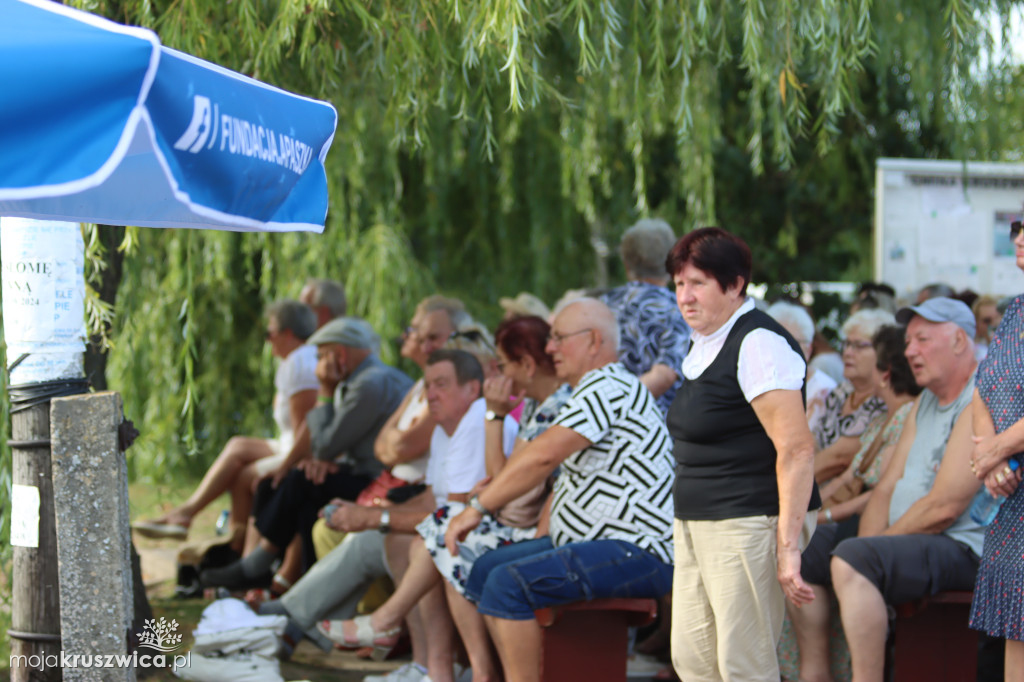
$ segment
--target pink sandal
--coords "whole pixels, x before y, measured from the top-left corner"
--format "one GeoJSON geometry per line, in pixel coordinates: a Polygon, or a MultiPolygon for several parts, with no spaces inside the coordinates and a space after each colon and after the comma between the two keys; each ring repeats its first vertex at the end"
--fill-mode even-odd
{"type": "Polygon", "coordinates": [[[395,628],[381,632],[374,631],[369,614],[354,617],[351,622],[356,625],[356,636],[353,640],[345,637],[344,630],[345,620],[325,620],[318,624],[317,628],[319,632],[340,647],[345,648],[372,647],[373,651],[371,658],[378,661],[384,660],[390,652],[398,643],[401,629],[395,628]]]}

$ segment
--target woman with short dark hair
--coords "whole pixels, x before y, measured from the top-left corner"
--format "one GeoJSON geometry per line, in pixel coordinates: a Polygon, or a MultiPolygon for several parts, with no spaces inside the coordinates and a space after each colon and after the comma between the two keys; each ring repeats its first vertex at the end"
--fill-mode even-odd
{"type": "MultiPolygon", "coordinates": [[[[546,523],[542,522],[542,510],[551,490],[550,479],[504,506],[498,512],[467,535],[457,556],[450,554],[443,544],[449,521],[466,505],[449,501],[416,527],[424,542],[416,541],[410,549],[410,565],[393,595],[373,613],[343,621],[325,621],[319,625],[322,634],[342,645],[371,645],[385,650],[397,642],[400,623],[426,592],[444,579],[448,603],[463,639],[474,675],[486,679],[496,679],[498,671],[482,616],[467,598],[474,596],[469,578],[475,561],[497,547],[547,535],[546,523]]],[[[503,321],[494,334],[500,374],[484,381],[484,396],[488,406],[485,451],[488,478],[497,475],[507,462],[503,449],[505,416],[520,402],[526,403],[512,456],[523,446],[549,428],[572,392],[556,375],[553,362],[545,349],[550,329],[548,323],[535,315],[503,321]]]]}
{"type": "Polygon", "coordinates": [[[807,367],[800,347],[778,322],[756,308],[746,294],[752,263],[750,249],[739,237],[715,227],[695,230],[676,242],[665,265],[675,281],[678,307],[693,331],[693,343],[682,367],[685,379],[666,418],[676,457],[672,647],[673,665],[682,679],[719,680],[724,679],[779,680],[776,646],[782,625],[785,598],[800,606],[814,597],[800,575],[800,557],[806,512],[820,506],[813,479],[814,440],[807,425],[802,394],[807,367]]]}

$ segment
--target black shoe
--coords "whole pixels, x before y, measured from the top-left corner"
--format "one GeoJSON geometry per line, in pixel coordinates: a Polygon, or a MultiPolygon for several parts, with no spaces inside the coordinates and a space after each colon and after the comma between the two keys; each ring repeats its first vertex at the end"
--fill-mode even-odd
{"type": "Polygon", "coordinates": [[[272,579],[272,574],[268,571],[256,577],[249,577],[245,575],[241,561],[237,561],[225,567],[206,569],[201,572],[199,578],[204,587],[223,587],[232,591],[266,587],[270,586],[272,579]]]}

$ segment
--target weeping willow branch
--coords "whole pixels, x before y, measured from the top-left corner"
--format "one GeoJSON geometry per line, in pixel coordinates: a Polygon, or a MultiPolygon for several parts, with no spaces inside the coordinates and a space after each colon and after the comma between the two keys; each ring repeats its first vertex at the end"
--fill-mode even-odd
{"type": "MultiPolygon", "coordinates": [[[[811,193],[836,207],[861,206],[870,191],[863,184],[878,153],[948,155],[952,138],[963,157],[998,158],[1016,145],[1002,132],[1020,129],[1014,73],[1001,58],[980,69],[978,56],[1008,26],[1009,3],[948,0],[940,13],[930,1],[662,0],[442,0],[291,0],[269,3],[252,0],[90,0],[78,3],[114,19],[155,28],[167,44],[303,94],[332,101],[340,120],[327,165],[331,204],[324,235],[185,235],[178,231],[128,230],[123,246],[131,250],[113,319],[111,379],[146,430],[130,456],[148,470],[205,462],[231,434],[271,435],[268,405],[274,364],[262,341],[262,308],[272,299],[296,296],[306,276],[331,276],[347,282],[355,314],[366,315],[385,339],[399,333],[417,299],[436,288],[466,298],[479,318],[496,322],[492,301],[526,288],[553,302],[567,288],[589,285],[600,259],[591,243],[613,245],[628,223],[653,211],[680,230],[722,219],[770,252],[759,257],[766,277],[838,276],[863,272],[870,216],[851,224],[840,209],[830,221],[802,208],[811,193]],[[749,218],[757,185],[774,205],[760,221],[749,218]],[[782,182],[803,181],[805,195],[782,182]]],[[[95,321],[109,320],[110,310],[94,307],[95,321]]],[[[105,256],[93,250],[93,272],[105,256]]]]}

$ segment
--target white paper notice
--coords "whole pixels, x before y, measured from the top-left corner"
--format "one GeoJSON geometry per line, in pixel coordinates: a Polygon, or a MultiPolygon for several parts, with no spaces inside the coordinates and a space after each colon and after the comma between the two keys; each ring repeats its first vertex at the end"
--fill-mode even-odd
{"type": "Polygon", "coordinates": [[[21,384],[80,377],[85,335],[84,312],[84,249],[80,224],[4,217],[0,223],[0,265],[2,269],[3,316],[8,358],[10,362],[24,355],[26,359],[11,371],[11,384],[21,384]]]}
{"type": "Polygon", "coordinates": [[[11,537],[10,545],[37,548],[39,543],[40,497],[38,487],[13,484],[12,489],[11,537]]]}
{"type": "Polygon", "coordinates": [[[79,224],[11,218],[4,218],[0,235],[2,258],[2,277],[6,339],[9,344],[36,343],[81,344],[84,339],[84,248],[79,224]]]}
{"type": "Polygon", "coordinates": [[[56,294],[56,262],[52,260],[32,260],[30,261],[19,261],[8,266],[4,273],[4,309],[9,319],[18,320],[17,333],[20,339],[30,341],[47,341],[51,339],[55,328],[53,306],[56,294]]]}

